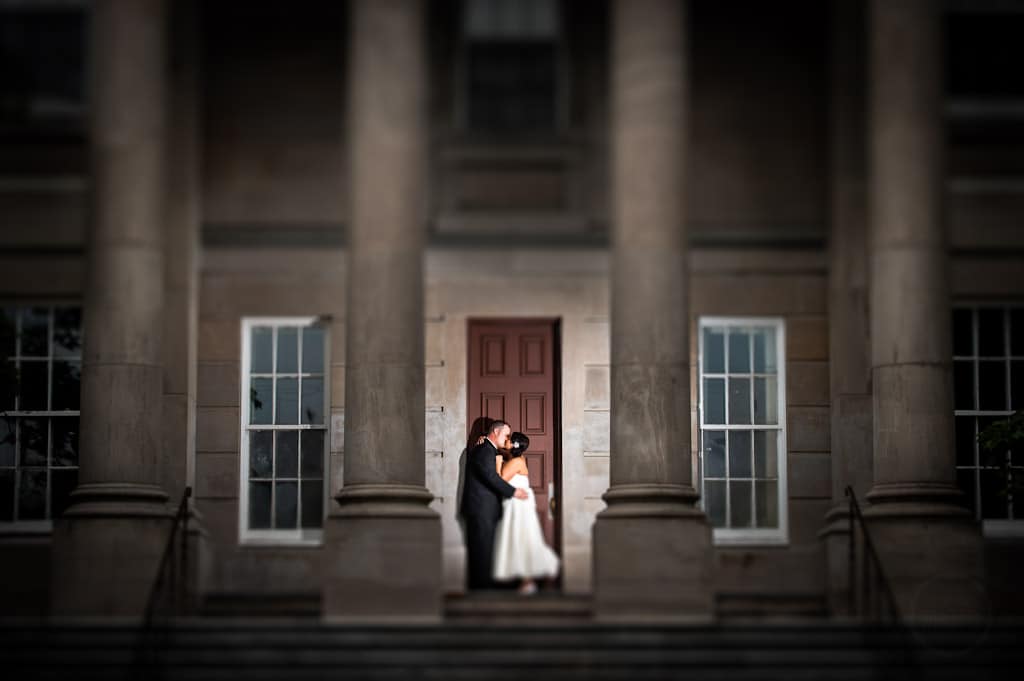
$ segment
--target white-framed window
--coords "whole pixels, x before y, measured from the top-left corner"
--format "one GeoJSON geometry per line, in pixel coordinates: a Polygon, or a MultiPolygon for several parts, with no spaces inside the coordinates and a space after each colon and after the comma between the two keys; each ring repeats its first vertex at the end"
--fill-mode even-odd
{"type": "Polygon", "coordinates": [[[1020,476],[1024,476],[1024,451],[1011,451],[988,453],[981,450],[977,439],[978,433],[994,422],[1004,419],[1024,407],[1024,305],[965,304],[954,306],[952,317],[955,426],[956,436],[956,477],[976,518],[983,522],[985,534],[1024,533],[1024,499],[1020,493],[1020,476]]]}
{"type": "Polygon", "coordinates": [[[60,515],[67,506],[71,491],[77,486],[79,466],[79,424],[82,327],[81,309],[76,305],[0,305],[0,523],[19,531],[47,531],[52,529],[52,519],[60,515]]]}
{"type": "Polygon", "coordinates": [[[460,88],[462,102],[457,106],[459,127],[474,132],[497,133],[551,133],[559,128],[565,115],[562,97],[566,91],[561,40],[561,8],[559,0],[463,0],[461,7],[460,88]]]}
{"type": "Polygon", "coordinates": [[[699,415],[701,504],[712,525],[714,541],[720,544],[783,544],[788,541],[786,473],[785,400],[785,330],[781,318],[703,317],[699,321],[699,415]]]}
{"type": "Polygon", "coordinates": [[[244,543],[281,543],[318,544],[321,540],[328,491],[329,451],[329,349],[327,325],[317,317],[286,317],[282,318],[245,318],[242,324],[242,348],[240,480],[240,540],[244,543]]]}

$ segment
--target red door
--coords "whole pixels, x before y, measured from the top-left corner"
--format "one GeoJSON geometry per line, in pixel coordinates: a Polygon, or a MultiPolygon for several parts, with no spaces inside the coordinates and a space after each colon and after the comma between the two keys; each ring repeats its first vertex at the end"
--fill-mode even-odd
{"type": "Polygon", "coordinates": [[[559,533],[556,501],[559,496],[558,464],[557,359],[557,322],[552,320],[470,320],[469,325],[468,430],[482,417],[505,420],[513,429],[529,436],[530,444],[525,456],[539,515],[547,543],[558,552],[559,533]]]}

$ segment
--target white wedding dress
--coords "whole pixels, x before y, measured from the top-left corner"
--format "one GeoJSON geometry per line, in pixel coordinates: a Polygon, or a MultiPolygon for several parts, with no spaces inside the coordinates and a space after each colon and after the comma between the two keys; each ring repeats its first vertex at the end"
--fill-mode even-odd
{"type": "Polygon", "coordinates": [[[534,494],[530,488],[528,476],[517,473],[509,482],[514,487],[525,489],[529,495],[527,499],[508,498],[503,501],[503,514],[496,529],[493,566],[493,577],[497,580],[508,580],[520,578],[552,577],[558,574],[560,560],[553,550],[546,544],[536,510],[534,494]]]}

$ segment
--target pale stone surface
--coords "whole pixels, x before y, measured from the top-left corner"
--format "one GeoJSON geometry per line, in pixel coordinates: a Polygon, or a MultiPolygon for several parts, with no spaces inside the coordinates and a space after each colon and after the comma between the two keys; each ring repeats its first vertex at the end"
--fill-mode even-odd
{"type": "Polygon", "coordinates": [[[786,360],[828,360],[829,334],[827,317],[823,316],[804,316],[786,318],[786,360]]]}
{"type": "Polygon", "coordinates": [[[240,407],[240,386],[239,363],[235,362],[203,362],[198,365],[198,377],[197,404],[201,407],[240,407]]]}
{"type": "Polygon", "coordinates": [[[829,391],[829,364],[824,361],[794,361],[786,362],[786,401],[789,406],[815,406],[826,405],[830,404],[829,391]]]}
{"type": "Polygon", "coordinates": [[[239,412],[238,408],[226,407],[199,407],[197,411],[197,437],[196,448],[197,452],[239,452],[240,427],[239,412]]]}
{"type": "MultiPolygon", "coordinates": [[[[791,453],[788,458],[789,469],[788,486],[788,494],[791,499],[800,498],[831,499],[830,471],[831,465],[831,456],[827,453],[791,453]]],[[[791,512],[796,510],[791,504],[791,512]]]]}
{"type": "Polygon", "coordinates": [[[195,491],[195,496],[202,499],[213,498],[234,498],[238,496],[239,484],[238,453],[215,453],[201,452],[196,455],[196,471],[197,483],[195,491]]]}
{"type": "Polygon", "coordinates": [[[830,446],[830,411],[828,407],[789,407],[787,411],[787,447],[789,452],[819,452],[828,451],[830,446]]]}

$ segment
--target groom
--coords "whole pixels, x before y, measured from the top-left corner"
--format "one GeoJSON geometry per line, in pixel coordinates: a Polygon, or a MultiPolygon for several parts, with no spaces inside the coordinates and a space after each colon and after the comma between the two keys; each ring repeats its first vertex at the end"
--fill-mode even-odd
{"type": "Polygon", "coordinates": [[[493,586],[492,569],[494,537],[496,528],[502,513],[502,500],[514,496],[521,499],[528,498],[527,492],[506,483],[497,473],[495,463],[499,450],[504,449],[511,431],[510,425],[500,419],[492,422],[484,441],[473,448],[467,456],[465,480],[462,501],[462,514],[465,519],[469,589],[485,589],[493,586]]]}

